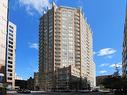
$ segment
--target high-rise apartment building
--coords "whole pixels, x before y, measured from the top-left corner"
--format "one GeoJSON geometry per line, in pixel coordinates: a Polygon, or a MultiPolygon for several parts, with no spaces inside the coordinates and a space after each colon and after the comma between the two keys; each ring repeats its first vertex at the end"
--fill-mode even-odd
{"type": "Polygon", "coordinates": [[[1,87],[3,83],[5,80],[4,81],[5,77],[5,68],[6,58],[5,60],[6,56],[6,43],[7,29],[7,22],[8,8],[8,0],[0,0],[0,87],[1,87]]]}
{"type": "MultiPolygon", "coordinates": [[[[80,78],[87,78],[87,79],[90,83],[91,87],[93,87],[96,85],[95,80],[95,64],[93,61],[93,53],[92,32],[89,26],[84,18],[84,15],[80,9],[76,8],[64,7],[62,6],[58,7],[54,4],[53,3],[53,7],[46,12],[45,11],[43,15],[40,19],[39,38],[39,82],[40,86],[39,87],[44,90],[57,88],[56,85],[56,80],[57,75],[56,72],[59,71],[64,71],[63,67],[66,71],[70,71],[70,74],[73,74],[80,78]],[[71,66],[70,68],[66,69],[66,68],[71,66]]],[[[65,78],[65,76],[63,76],[59,79],[61,79],[65,78]]],[[[61,74],[60,74],[58,75],[63,75],[61,74]]]]}
{"type": "Polygon", "coordinates": [[[6,81],[8,84],[8,88],[11,89],[15,89],[15,66],[16,52],[16,25],[11,22],[8,23],[8,28],[7,43],[7,52],[6,61],[7,59],[6,63],[7,61],[6,66],[6,81]]]}
{"type": "MultiPolygon", "coordinates": [[[[127,13],[126,11],[126,16],[124,30],[124,35],[123,48],[122,57],[123,55],[122,60],[122,73],[123,77],[127,78],[127,13]]],[[[126,10],[127,12],[127,7],[126,10]]]]}

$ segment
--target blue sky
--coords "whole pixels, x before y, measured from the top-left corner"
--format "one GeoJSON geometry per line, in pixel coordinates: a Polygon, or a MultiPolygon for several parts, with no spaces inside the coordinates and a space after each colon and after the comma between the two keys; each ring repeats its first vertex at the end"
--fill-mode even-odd
{"type": "MultiPolygon", "coordinates": [[[[126,0],[56,0],[57,5],[59,6],[61,5],[75,7],[82,7],[84,11],[87,21],[90,25],[93,32],[93,45],[94,57],[94,61],[96,64],[96,76],[100,75],[111,74],[114,72],[114,64],[117,64],[121,69],[122,50],[123,34],[124,28],[125,14],[126,0]]],[[[16,61],[16,74],[24,79],[28,79],[31,75],[32,77],[34,72],[38,70],[38,43],[39,19],[42,14],[42,12],[48,5],[49,7],[52,0],[10,0],[10,7],[9,17],[10,21],[11,21],[17,25],[17,40],[16,61]]]]}

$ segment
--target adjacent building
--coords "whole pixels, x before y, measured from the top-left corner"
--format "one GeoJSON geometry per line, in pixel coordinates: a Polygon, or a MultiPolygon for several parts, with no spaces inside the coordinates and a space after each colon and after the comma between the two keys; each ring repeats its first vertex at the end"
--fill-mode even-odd
{"type": "Polygon", "coordinates": [[[8,88],[11,89],[15,89],[15,66],[16,52],[16,25],[11,22],[8,23],[8,28],[7,43],[7,49],[6,64],[6,81],[8,84],[8,88]]]}
{"type": "Polygon", "coordinates": [[[7,27],[8,13],[8,0],[0,0],[0,88],[1,88],[3,83],[5,80],[5,71],[6,57],[6,41],[7,31],[7,27]]]}
{"type": "Polygon", "coordinates": [[[16,79],[15,82],[15,89],[28,89],[27,86],[27,80],[16,79]]]}
{"type": "Polygon", "coordinates": [[[34,80],[31,76],[30,78],[26,80],[20,79],[22,78],[15,79],[15,90],[18,89],[25,89],[34,90],[34,80]]]}
{"type": "Polygon", "coordinates": [[[123,48],[122,57],[123,55],[122,60],[122,74],[124,78],[127,78],[127,11],[126,13],[125,23],[124,30],[124,35],[123,48]]]}
{"type": "MultiPolygon", "coordinates": [[[[60,71],[62,72],[64,68],[69,68],[68,73],[76,75],[76,77],[88,80],[92,88],[96,85],[95,78],[95,64],[93,61],[93,45],[92,32],[90,26],[86,23],[88,22],[84,19],[84,15],[82,10],[78,8],[65,7],[63,6],[57,7],[53,2],[51,10],[50,8],[46,13],[45,11],[43,15],[40,19],[39,34],[39,86],[40,90],[49,90],[53,89],[60,88],[61,84],[56,84],[57,80],[57,76],[62,78],[66,78],[64,72],[62,73],[64,74],[58,74],[56,73],[60,71]]],[[[64,85],[68,84],[65,81],[63,85],[64,85]]],[[[58,83],[60,83],[59,80],[58,83]]]]}
{"type": "Polygon", "coordinates": [[[55,73],[56,78],[55,81],[56,79],[55,83],[55,87],[56,89],[54,90],[73,90],[77,88],[77,89],[81,87],[81,82],[79,82],[86,79],[81,79],[80,74],[80,69],[76,68],[75,65],[70,65],[70,66],[59,68],[57,69],[55,73]]]}
{"type": "Polygon", "coordinates": [[[32,90],[30,91],[34,90],[34,78],[30,77],[31,78],[27,79],[27,89],[32,90]]]}
{"type": "Polygon", "coordinates": [[[112,78],[114,76],[112,75],[103,75],[101,76],[97,76],[96,79],[96,86],[101,86],[102,84],[104,79],[108,78],[112,78]]]}
{"type": "Polygon", "coordinates": [[[39,90],[39,74],[40,73],[36,72],[34,74],[34,90],[39,90]]]}

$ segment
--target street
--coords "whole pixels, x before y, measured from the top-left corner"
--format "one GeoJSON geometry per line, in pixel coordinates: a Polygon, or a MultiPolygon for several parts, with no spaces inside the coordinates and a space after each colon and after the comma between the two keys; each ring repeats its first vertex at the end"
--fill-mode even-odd
{"type": "Polygon", "coordinates": [[[114,95],[112,94],[106,94],[99,92],[87,92],[83,93],[77,92],[61,92],[63,93],[59,92],[32,92],[29,94],[21,94],[14,92],[10,92],[6,95],[114,95]]]}

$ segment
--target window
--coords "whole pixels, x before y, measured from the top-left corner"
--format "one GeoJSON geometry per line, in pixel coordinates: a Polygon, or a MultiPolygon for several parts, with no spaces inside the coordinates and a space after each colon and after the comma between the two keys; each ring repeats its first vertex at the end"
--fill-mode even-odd
{"type": "Polygon", "coordinates": [[[13,46],[9,45],[10,48],[13,48],[13,46]]]}
{"type": "Polygon", "coordinates": [[[11,60],[10,62],[9,60],[8,63],[12,64],[11,60]]]}
{"type": "Polygon", "coordinates": [[[10,72],[12,72],[12,70],[10,69],[7,70],[10,72]]]}
{"type": "Polygon", "coordinates": [[[12,76],[11,72],[10,75],[11,76],[12,76]]]}
{"type": "Polygon", "coordinates": [[[13,34],[9,33],[9,36],[13,37],[13,34]]]}
{"type": "Polygon", "coordinates": [[[13,30],[9,29],[9,32],[13,33],[13,30]]]}
{"type": "Polygon", "coordinates": [[[12,56],[14,55],[10,53],[8,55],[12,56]]]}
{"type": "Polygon", "coordinates": [[[10,65],[7,66],[10,68],[12,68],[12,66],[10,65]]]}
{"type": "Polygon", "coordinates": [[[9,77],[8,80],[12,80],[13,79],[9,77]]]}
{"type": "Polygon", "coordinates": [[[12,60],[12,57],[9,57],[7,58],[12,60]]]}
{"type": "Polygon", "coordinates": [[[9,37],[9,40],[13,41],[13,38],[9,37]]]}
{"type": "Polygon", "coordinates": [[[13,50],[9,49],[8,50],[9,52],[13,52],[13,50]]]}
{"type": "Polygon", "coordinates": [[[10,25],[8,26],[12,29],[14,29],[14,27],[10,25]]]}
{"type": "Polygon", "coordinates": [[[13,45],[13,42],[9,41],[9,44],[13,45]]]}

